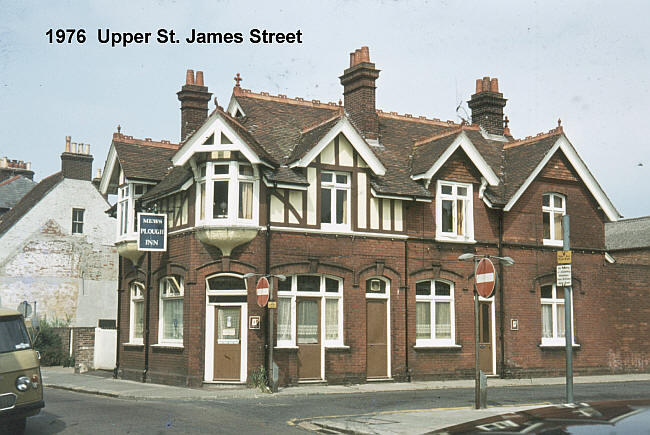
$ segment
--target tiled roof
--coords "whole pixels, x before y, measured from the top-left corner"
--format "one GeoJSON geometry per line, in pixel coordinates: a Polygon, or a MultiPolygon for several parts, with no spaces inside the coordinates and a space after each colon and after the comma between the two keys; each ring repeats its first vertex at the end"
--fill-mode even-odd
{"type": "Polygon", "coordinates": [[[305,130],[301,131],[301,136],[292,153],[289,159],[290,163],[302,157],[312,148],[337,124],[344,115],[341,114],[312,127],[307,127],[305,130]]]}
{"type": "Polygon", "coordinates": [[[303,185],[307,185],[309,184],[305,176],[301,174],[296,170],[290,168],[283,166],[273,170],[265,167],[262,171],[264,176],[268,181],[273,182],[293,184],[303,185]]]}
{"type": "Polygon", "coordinates": [[[606,249],[611,250],[643,248],[650,248],[650,216],[621,220],[614,222],[605,223],[605,233],[606,249]]]}
{"type": "Polygon", "coordinates": [[[0,209],[10,209],[26,194],[34,187],[37,183],[32,180],[21,175],[16,175],[0,183],[0,209]]]}
{"type": "Polygon", "coordinates": [[[192,171],[189,169],[182,166],[174,166],[162,180],[161,182],[139,198],[141,202],[145,203],[162,197],[180,188],[186,181],[192,177],[192,171]]]}
{"type": "Polygon", "coordinates": [[[22,218],[26,214],[58,184],[64,178],[62,172],[58,172],[45,178],[37,184],[12,208],[6,213],[0,217],[0,234],[3,234],[22,218]]]}
{"type": "Polygon", "coordinates": [[[278,162],[264,147],[260,145],[253,135],[241,124],[239,120],[231,116],[220,108],[217,108],[223,118],[226,122],[248,145],[252,147],[260,159],[277,165],[278,162]]]}
{"type": "Polygon", "coordinates": [[[173,144],[167,141],[156,141],[136,139],[130,136],[123,135],[119,133],[113,133],[113,144],[115,148],[119,162],[124,173],[127,178],[160,181],[168,172],[172,165],[171,158],[178,148],[178,144],[173,144]]]}

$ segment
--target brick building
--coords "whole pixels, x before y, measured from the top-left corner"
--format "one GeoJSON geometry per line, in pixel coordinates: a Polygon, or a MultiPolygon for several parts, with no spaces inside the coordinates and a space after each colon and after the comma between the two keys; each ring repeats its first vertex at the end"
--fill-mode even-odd
{"type": "MultiPolygon", "coordinates": [[[[115,353],[115,324],[117,305],[115,289],[118,275],[118,258],[113,238],[114,220],[103,212],[110,206],[91,182],[92,157],[89,145],[73,143],[67,136],[65,150],[61,155],[61,171],[44,178],[33,186],[11,209],[0,217],[0,305],[15,309],[24,300],[35,306],[38,316],[56,324],[69,326],[64,335],[72,337],[73,343],[67,347],[76,358],[77,368],[93,368],[95,356],[115,353]],[[99,320],[107,320],[114,329],[104,334],[113,335],[113,343],[93,354],[94,340],[85,339],[89,334],[94,336],[99,320]]],[[[30,168],[24,166],[23,173],[30,168]]]]}
{"type": "MultiPolygon", "coordinates": [[[[525,139],[513,139],[503,115],[506,102],[496,79],[480,78],[469,102],[473,123],[457,123],[376,110],[375,89],[379,74],[365,46],[350,55],[350,65],[340,78],[345,102],[336,104],[252,92],[235,85],[228,107],[207,111],[211,96],[200,72],[189,71],[178,97],[181,102],[181,142],[141,140],[115,132],[100,185],[103,194],[117,194],[117,248],[122,260],[119,293],[119,372],[122,377],[193,386],[216,382],[245,382],[252,370],[265,364],[267,310],[256,306],[255,277],[243,278],[246,273],[284,275],[286,280],[271,279],[277,291],[273,345],[281,385],[304,381],[363,382],[369,379],[426,379],[474,376],[473,264],[457,260],[464,253],[513,257],[514,267],[497,267],[500,285],[492,297],[480,302],[480,360],[483,371],[500,376],[557,375],[564,371],[563,302],[554,284],[556,252],[562,245],[562,215],[570,214],[572,225],[575,367],[577,373],[604,373],[620,370],[648,371],[648,358],[636,365],[625,361],[649,350],[631,344],[630,352],[612,358],[621,337],[635,332],[611,327],[621,317],[621,307],[610,303],[616,274],[606,260],[605,224],[621,217],[568,140],[561,126],[525,139]],[[168,215],[168,251],[147,257],[136,249],[136,211],[153,210],[168,215]],[[150,283],[146,278],[147,267],[152,271],[150,283]]],[[[645,315],[643,306],[626,305],[638,319],[645,315]]]]}

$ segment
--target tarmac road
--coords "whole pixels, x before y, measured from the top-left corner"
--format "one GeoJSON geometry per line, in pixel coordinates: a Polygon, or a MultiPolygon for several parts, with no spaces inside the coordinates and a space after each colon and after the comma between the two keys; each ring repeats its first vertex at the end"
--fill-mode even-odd
{"type": "MultiPolygon", "coordinates": [[[[253,398],[235,398],[208,400],[145,400],[123,399],[45,388],[46,408],[37,416],[29,419],[26,434],[114,434],[215,433],[234,434],[305,433],[309,422],[320,417],[319,421],[345,419],[355,415],[401,411],[402,420],[413,416],[413,433],[427,431],[427,422],[441,418],[445,412],[438,408],[471,407],[473,403],[473,389],[459,388],[428,390],[376,392],[348,394],[266,395],[253,398]],[[406,410],[420,410],[411,413],[406,410]]],[[[564,385],[545,385],[541,386],[496,387],[488,391],[489,406],[541,403],[560,403],[564,401],[564,385]]],[[[575,384],[574,389],[575,401],[583,401],[650,397],[650,381],[575,384]]]]}

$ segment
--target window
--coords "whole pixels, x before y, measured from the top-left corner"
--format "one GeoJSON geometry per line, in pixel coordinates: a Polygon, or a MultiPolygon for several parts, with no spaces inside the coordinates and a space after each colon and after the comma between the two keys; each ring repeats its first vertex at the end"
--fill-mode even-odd
{"type": "Polygon", "coordinates": [[[317,275],[288,276],[285,282],[280,281],[278,288],[278,314],[277,347],[291,347],[310,342],[319,342],[318,337],[314,335],[320,323],[324,321],[324,326],[321,330],[321,342],[327,347],[343,346],[343,312],[342,293],[343,281],[339,278],[317,275]]]}
{"type": "Polygon", "coordinates": [[[82,234],[83,232],[84,209],[76,208],[72,208],[72,234],[82,234]]]}
{"type": "MultiPolygon", "coordinates": [[[[562,292],[558,292],[555,284],[541,285],[542,326],[542,346],[565,346],[565,322],[564,297],[562,292]]],[[[573,330],[573,315],[572,317],[572,332],[573,330]]]]}
{"type": "Polygon", "coordinates": [[[437,185],[436,202],[436,238],[443,240],[470,242],[474,242],[473,223],[473,193],[472,184],[438,181],[437,185]]]}
{"type": "Polygon", "coordinates": [[[453,283],[439,280],[428,280],[416,282],[416,346],[450,346],[455,345],[454,304],[453,283]]]}
{"type": "Polygon", "coordinates": [[[350,185],[350,179],[349,174],[337,172],[321,171],[321,223],[323,228],[340,228],[345,229],[349,228],[350,203],[349,199],[350,185]]]}
{"type": "Polygon", "coordinates": [[[127,237],[134,237],[137,230],[137,222],[135,210],[135,200],[147,192],[149,186],[145,184],[127,183],[118,188],[117,208],[118,224],[118,239],[123,239],[127,237]]]}
{"type": "Polygon", "coordinates": [[[562,215],[563,217],[566,213],[566,198],[562,195],[554,193],[543,194],[542,206],[544,238],[543,242],[545,245],[562,246],[563,242],[562,215]]]}
{"type": "Polygon", "coordinates": [[[184,283],[180,276],[173,275],[163,278],[160,283],[159,335],[159,343],[165,343],[183,345],[183,311],[184,283]]]}
{"type": "Polygon", "coordinates": [[[181,192],[174,195],[162,199],[157,203],[158,209],[158,213],[167,214],[167,227],[170,228],[188,224],[188,207],[189,201],[187,192],[181,192]]]}
{"type": "Polygon", "coordinates": [[[131,307],[130,314],[130,343],[142,343],[143,339],[144,321],[144,284],[137,282],[133,282],[130,286],[131,307]]]}
{"type": "Polygon", "coordinates": [[[259,187],[259,181],[255,174],[255,169],[250,163],[237,161],[217,161],[206,163],[200,170],[201,179],[197,182],[197,214],[199,222],[224,224],[233,223],[252,223],[257,219],[258,207],[256,198],[259,187]]]}

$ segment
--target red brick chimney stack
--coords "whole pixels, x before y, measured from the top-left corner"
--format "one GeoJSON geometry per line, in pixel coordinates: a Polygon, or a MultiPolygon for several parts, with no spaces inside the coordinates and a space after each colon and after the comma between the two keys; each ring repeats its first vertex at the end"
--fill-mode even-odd
{"type": "Polygon", "coordinates": [[[380,70],[375,68],[375,64],[370,62],[369,49],[365,46],[350,54],[350,67],[344,71],[343,75],[339,77],[344,89],[344,107],[354,123],[364,135],[368,139],[379,139],[379,129],[378,116],[376,110],[376,86],[375,82],[379,75],[380,70]]]}
{"type": "Polygon", "coordinates": [[[504,116],[503,109],[507,101],[499,91],[497,78],[491,78],[487,76],[476,80],[476,92],[467,103],[472,112],[472,123],[481,125],[488,133],[499,135],[504,135],[504,116]]]}
{"type": "Polygon", "coordinates": [[[90,153],[90,144],[87,144],[71,142],[71,136],[66,136],[66,141],[65,150],[61,155],[61,169],[64,177],[66,178],[84,180],[90,181],[92,178],[92,167],[93,157],[90,153]]]}
{"type": "Polygon", "coordinates": [[[180,141],[184,140],[204,123],[208,115],[208,104],[211,99],[211,94],[206,86],[204,86],[204,77],[202,71],[197,71],[195,76],[194,70],[188,69],[186,73],[186,83],[177,94],[178,98],[181,103],[181,134],[180,141]]]}

